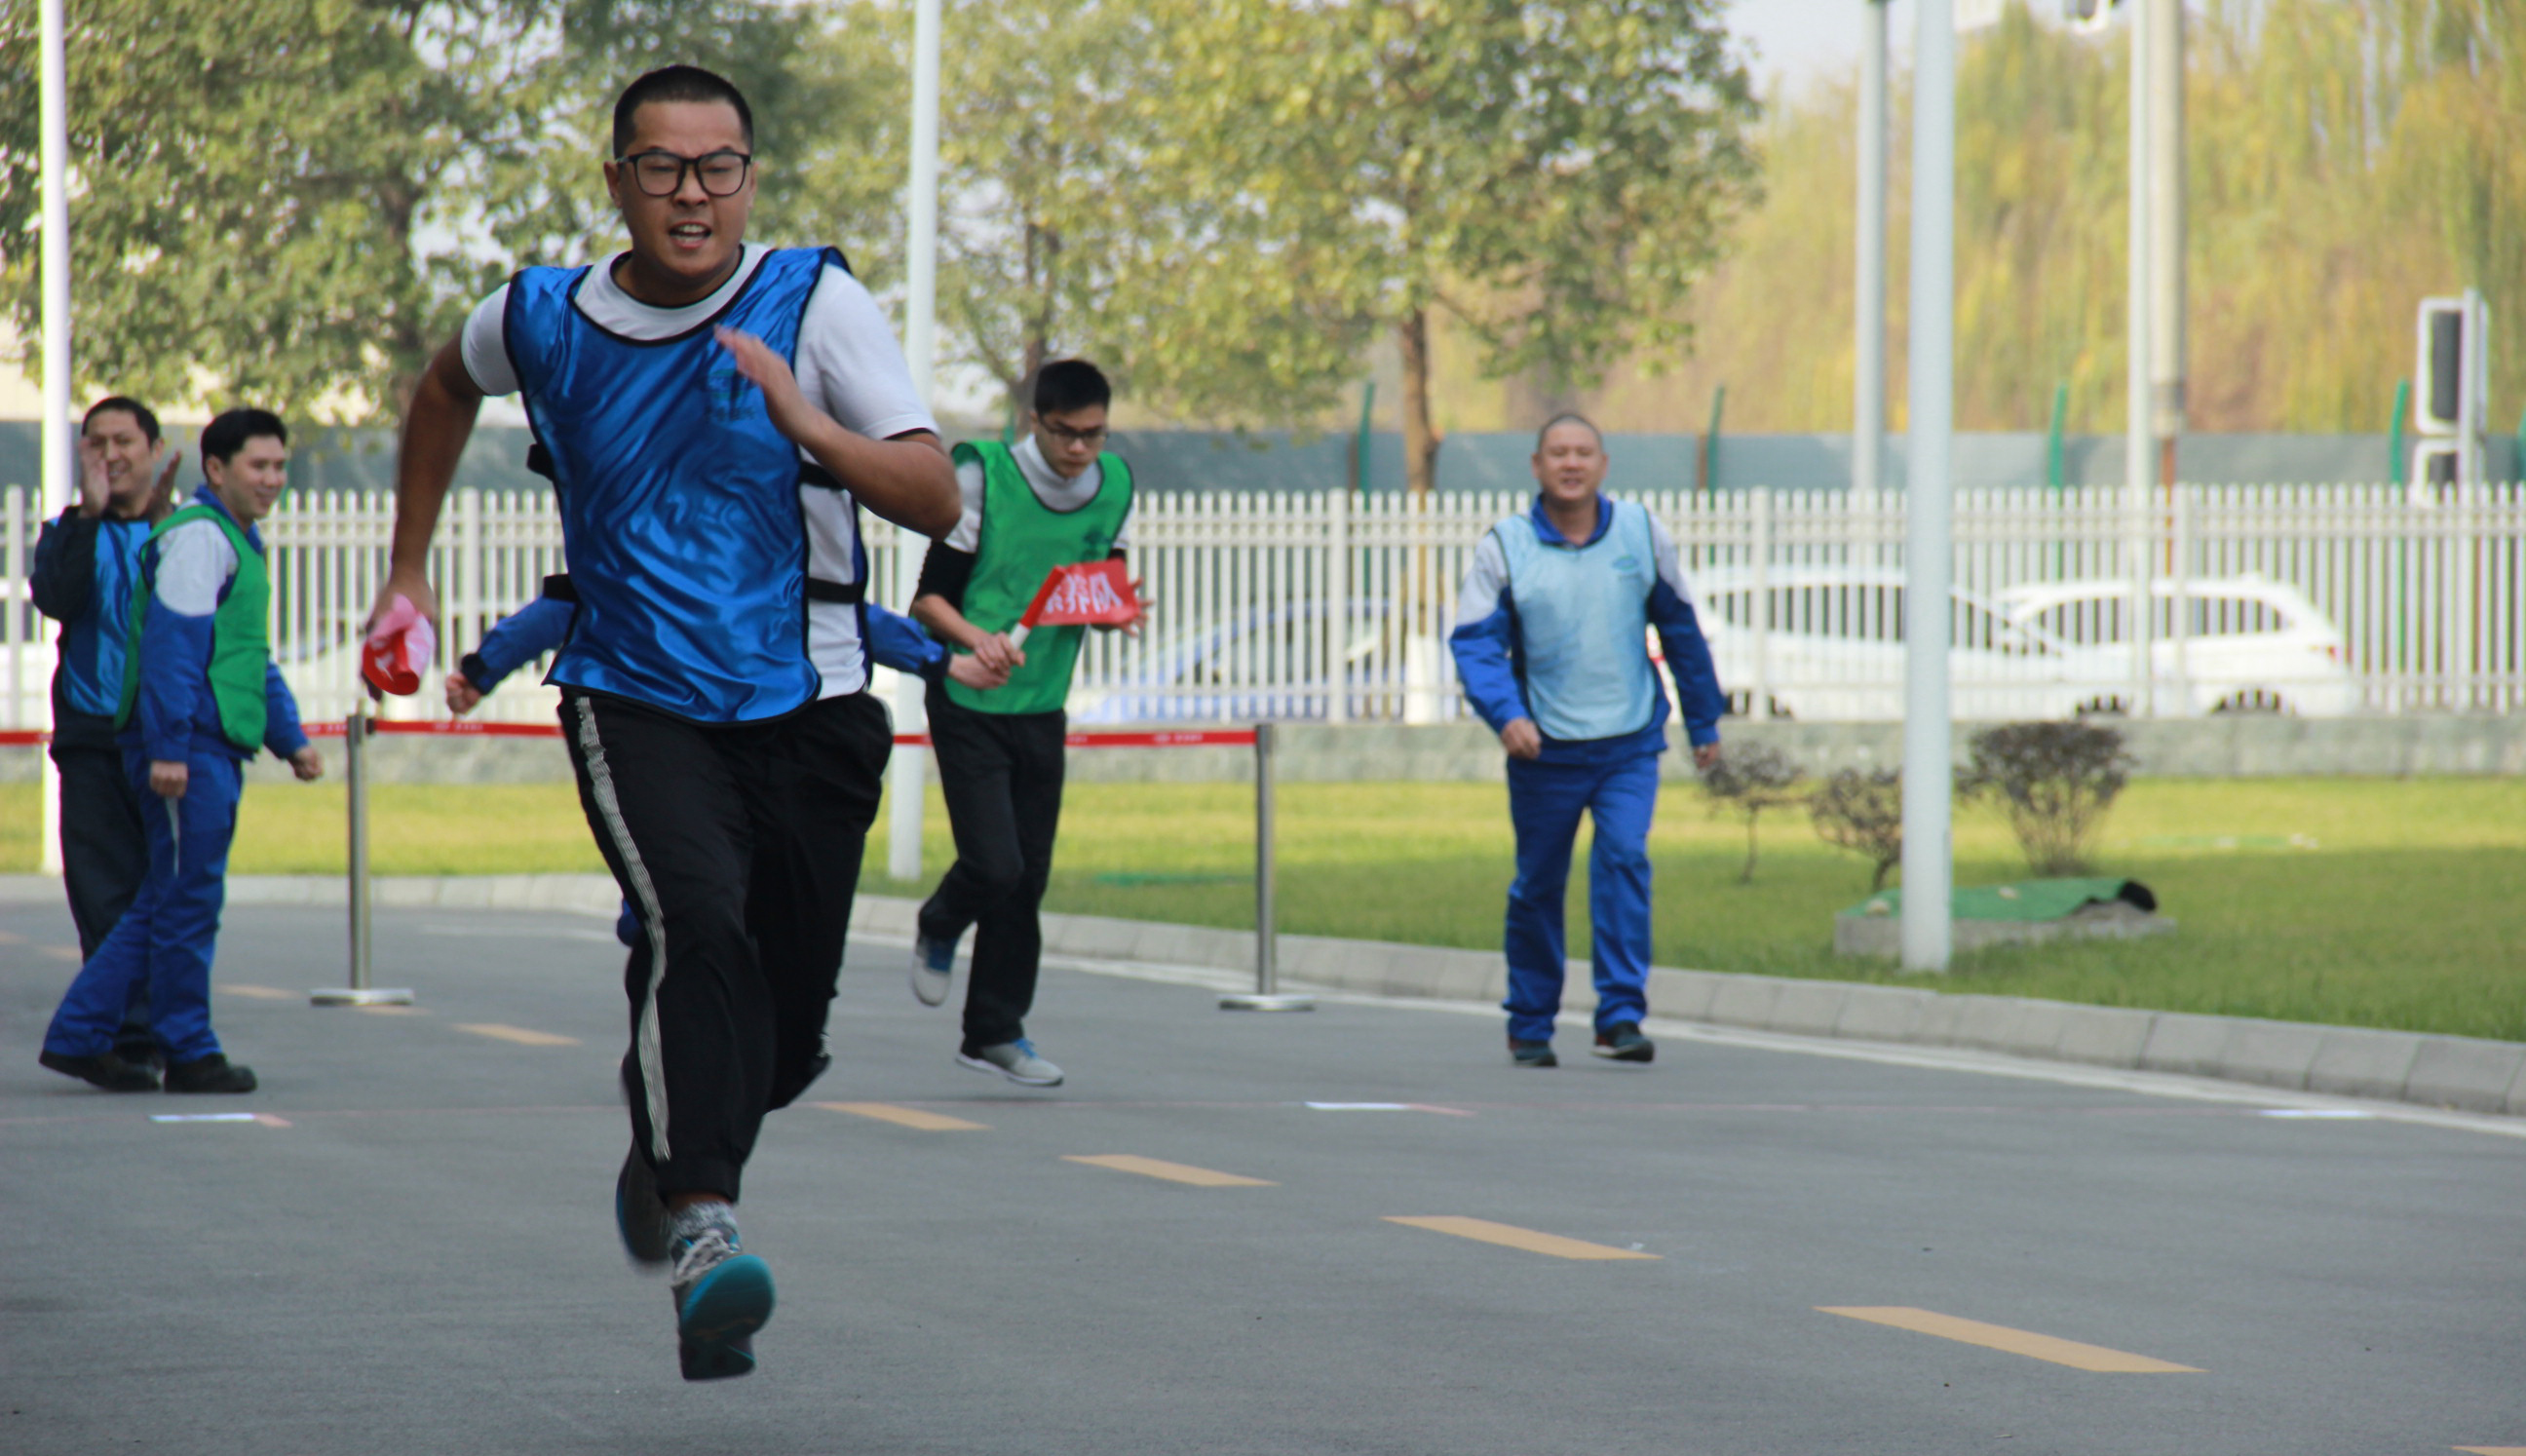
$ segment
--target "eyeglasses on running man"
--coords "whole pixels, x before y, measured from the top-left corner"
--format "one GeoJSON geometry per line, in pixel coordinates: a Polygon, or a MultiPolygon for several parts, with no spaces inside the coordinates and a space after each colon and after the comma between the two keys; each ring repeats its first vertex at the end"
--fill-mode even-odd
{"type": "Polygon", "coordinates": [[[740,190],[747,178],[752,159],[750,154],[730,150],[715,151],[692,159],[660,148],[617,158],[616,162],[629,168],[644,195],[662,198],[675,196],[681,189],[687,169],[697,176],[707,195],[728,198],[740,190]]]}

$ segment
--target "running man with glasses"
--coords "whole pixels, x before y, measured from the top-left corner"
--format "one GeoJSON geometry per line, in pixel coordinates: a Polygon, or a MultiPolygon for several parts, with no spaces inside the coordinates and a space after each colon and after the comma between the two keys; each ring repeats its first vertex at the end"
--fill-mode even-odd
{"type": "MultiPolygon", "coordinates": [[[[1066,701],[1083,633],[1079,625],[1036,627],[1020,647],[1009,635],[1051,570],[1123,556],[1133,498],[1132,474],[1120,456],[1104,449],[1111,390],[1104,374],[1083,359],[1042,365],[1033,382],[1031,433],[1013,447],[992,439],[957,445],[953,456],[964,508],[955,529],[928,552],[911,607],[911,615],[956,653],[1008,676],[1007,685],[986,689],[934,680],[925,698],[957,854],[955,862],[918,915],[911,986],[924,1005],[941,1005],[949,992],[957,944],[969,927],[976,929],[957,1062],[1027,1086],[1059,1086],[1064,1072],[1036,1051],[1022,1025],[1033,1004],[1041,948],[1039,913],[1056,835],[1065,771],[1066,701]]],[[[1137,616],[1121,629],[1137,633],[1137,616]]]]}
{"type": "Polygon", "coordinates": [[[632,240],[630,250],[591,268],[529,268],[484,301],[428,368],[408,411],[399,463],[398,518],[380,613],[400,594],[436,617],[424,567],[441,505],[483,397],[517,392],[551,462],[577,613],[551,672],[586,818],[639,926],[625,976],[632,1034],[622,1068],[632,1139],[616,1185],[617,1230],[635,1264],[670,1269],[683,1377],[698,1381],[748,1374],[775,1296],[768,1267],[738,1243],[740,1178],[766,1113],[791,1103],[826,1067],[825,1032],[863,850],[891,742],[886,712],[870,694],[859,507],[926,535],[946,532],[959,515],[954,472],[883,313],[832,248],[774,249],[743,241],[755,190],[750,109],[733,84],[697,67],[672,66],[637,77],[617,99],[606,182],[632,240]]]}

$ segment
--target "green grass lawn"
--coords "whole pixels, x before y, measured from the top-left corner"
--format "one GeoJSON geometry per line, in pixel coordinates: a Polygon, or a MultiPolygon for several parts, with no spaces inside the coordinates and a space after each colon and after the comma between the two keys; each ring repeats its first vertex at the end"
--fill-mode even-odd
{"type": "MultiPolygon", "coordinates": [[[[2526,780],[2143,780],[2127,792],[2107,822],[2096,869],[2147,881],[2183,929],[2170,939],[1996,950],[1964,959],[1939,988],[2526,1039],[2526,780]]],[[[1282,928],[1298,932],[1482,948],[1496,947],[1510,856],[1504,789],[1494,784],[1289,784],[1281,793],[1282,928]]],[[[1831,914],[1863,898],[1869,877],[1861,861],[1820,845],[1798,816],[1767,822],[1755,881],[1740,885],[1743,829],[1708,816],[1696,790],[1669,785],[1654,832],[1659,964],[1791,976],[1895,980],[1900,975],[1830,955],[1831,914]]],[[[1075,784],[1070,792],[1050,909],[1238,928],[1251,926],[1251,797],[1240,785],[1075,784]]],[[[601,870],[568,784],[379,787],[374,859],[380,875],[601,870]]],[[[234,866],[238,873],[339,873],[343,862],[340,788],[260,783],[248,794],[234,866]]],[[[1961,884],[2019,879],[2026,872],[1996,816],[1966,810],[1956,824],[1957,878],[1961,884]]],[[[33,785],[0,785],[0,868],[32,869],[36,829],[33,785]]],[[[926,865],[935,877],[950,854],[943,812],[934,798],[927,822],[926,865]]],[[[925,889],[884,879],[884,816],[869,848],[869,889],[896,894],[925,889]]],[[[1586,949],[1584,871],[1573,882],[1574,954],[1586,949]]]]}

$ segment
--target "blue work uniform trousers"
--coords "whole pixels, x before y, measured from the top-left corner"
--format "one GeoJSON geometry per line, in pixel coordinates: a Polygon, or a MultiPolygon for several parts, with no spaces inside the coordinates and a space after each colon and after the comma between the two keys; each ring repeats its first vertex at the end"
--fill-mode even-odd
{"type": "Polygon", "coordinates": [[[148,870],[136,897],[69,987],[47,1029],[44,1049],[68,1056],[95,1055],[111,1050],[132,987],[147,985],[153,1032],[172,1063],[191,1062],[223,1050],[210,1025],[209,982],[224,898],[227,863],[236,824],[244,765],[226,753],[197,746],[188,754],[188,790],[179,800],[165,800],[148,788],[149,759],[136,745],[124,750],[125,769],[136,791],[148,846],[148,870]]]}
{"type": "Polygon", "coordinates": [[[1594,835],[1590,867],[1592,980],[1598,997],[1593,1023],[1598,1031],[1645,1017],[1645,979],[1651,955],[1650,866],[1645,846],[1658,787],[1658,755],[1653,750],[1598,764],[1550,763],[1510,758],[1507,765],[1510,807],[1516,841],[1516,878],[1508,895],[1504,941],[1508,971],[1508,1035],[1519,1040],[1550,1040],[1561,998],[1566,959],[1564,905],[1575,839],[1583,812],[1593,816],[1594,835]]]}
{"type": "MultiPolygon", "coordinates": [[[[59,839],[66,887],[83,960],[93,957],[134,899],[147,874],[148,852],[139,800],[126,775],[122,749],[112,741],[110,720],[99,720],[98,741],[65,742],[57,719],[56,738],[49,752],[59,774],[61,807],[59,839]]],[[[154,1054],[145,981],[135,981],[116,1040],[116,1052],[126,1060],[141,1060],[154,1054]]]]}

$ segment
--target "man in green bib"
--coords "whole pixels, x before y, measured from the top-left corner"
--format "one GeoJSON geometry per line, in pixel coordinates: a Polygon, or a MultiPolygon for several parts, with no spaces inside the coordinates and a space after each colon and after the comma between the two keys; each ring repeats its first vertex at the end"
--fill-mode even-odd
{"type": "Polygon", "coordinates": [[[208,989],[245,762],[265,747],[288,761],[301,780],[319,778],[323,761],[301,728],[294,700],[269,654],[268,625],[271,585],[256,523],[269,514],[286,481],[287,434],[279,419],[266,411],[239,408],[213,419],[200,439],[206,483],[141,544],[116,726],[126,771],[139,796],[148,847],[148,872],[131,905],[75,979],[50,1024],[39,1060],[47,1067],[114,1091],[155,1090],[159,1078],[113,1053],[114,1032],[132,985],[146,980],[154,1035],[165,1055],[164,1089],[171,1092],[250,1092],[258,1084],[251,1070],[228,1062],[211,1026],[208,989]]]}
{"type": "MultiPolygon", "coordinates": [[[[1041,945],[1039,916],[1057,828],[1065,765],[1066,701],[1084,629],[1081,626],[1036,626],[1020,645],[1010,634],[1051,571],[1123,556],[1133,497],[1130,468],[1104,446],[1111,388],[1101,372],[1084,360],[1045,364],[1036,375],[1029,435],[1012,447],[994,440],[961,444],[953,451],[964,509],[955,530],[929,549],[910,613],[946,646],[1009,675],[1005,685],[982,691],[954,681],[932,684],[926,697],[929,725],[957,852],[956,862],[920,911],[912,970],[913,992],[927,1005],[940,1005],[948,994],[957,943],[969,927],[976,930],[957,1062],[1031,1086],[1058,1086],[1064,1073],[1037,1053],[1022,1026],[1033,1002],[1041,945]]],[[[1121,629],[1137,632],[1137,615],[1121,629]]]]}

